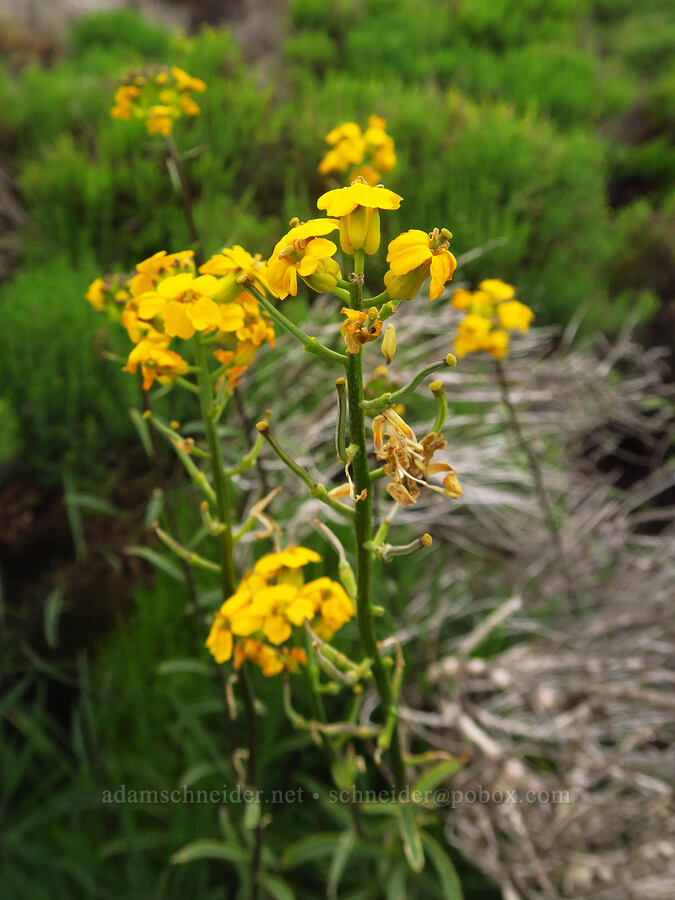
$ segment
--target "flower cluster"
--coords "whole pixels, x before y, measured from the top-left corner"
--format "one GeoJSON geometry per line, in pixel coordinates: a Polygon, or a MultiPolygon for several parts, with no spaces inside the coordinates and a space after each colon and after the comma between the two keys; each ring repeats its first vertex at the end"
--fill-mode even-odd
{"type": "Polygon", "coordinates": [[[356,122],[346,122],[333,129],[327,134],[325,140],[330,147],[318,167],[319,174],[342,173],[350,172],[350,181],[360,175],[368,184],[375,185],[380,181],[381,173],[393,171],[397,161],[393,138],[386,131],[386,120],[375,115],[370,115],[368,123],[368,127],[364,132],[356,122]]]}
{"type": "Polygon", "coordinates": [[[191,250],[171,254],[161,251],[136,266],[135,274],[125,280],[115,275],[112,281],[95,280],[88,290],[87,299],[96,309],[106,309],[112,292],[116,303],[124,302],[121,321],[134,345],[125,369],[133,373],[141,365],[144,389],[150,389],[156,377],[162,384],[186,373],[189,368],[178,351],[169,348],[173,338],[188,340],[198,332],[214,335],[221,346],[214,352],[222,367],[230,392],[264,343],[274,345],[274,329],[267,315],[260,310],[258,300],[247,291],[241,279],[257,280],[264,288],[267,284],[264,264],[259,256],[252,256],[239,245],[215,255],[196,271],[191,250]]]}
{"type": "Polygon", "coordinates": [[[326,641],[355,614],[354,605],[340,584],[324,576],[304,584],[301,570],[306,564],[322,560],[317,553],[305,547],[290,547],[285,550],[264,556],[246,573],[234,594],[225,601],[215,616],[206,644],[217,662],[222,663],[232,659],[235,668],[239,668],[245,659],[249,659],[260,667],[266,676],[273,676],[284,670],[292,671],[305,660],[304,650],[294,647],[283,646],[293,634],[293,629],[301,627],[305,620],[312,623],[313,631],[326,641]]]}
{"type": "Polygon", "coordinates": [[[192,91],[200,93],[206,90],[205,82],[189,75],[177,66],[169,68],[162,67],[130,72],[122,81],[115,94],[111,114],[112,118],[125,119],[136,118],[143,119],[148,133],[166,136],[171,133],[174,121],[183,116],[197,116],[202,111],[191,95],[192,91]]]}
{"type": "Polygon", "coordinates": [[[384,472],[392,478],[386,490],[397,503],[407,506],[414,504],[420,496],[420,485],[424,485],[433,490],[455,499],[462,495],[462,491],[454,470],[448,463],[432,462],[433,455],[447,445],[442,435],[432,431],[418,442],[413,430],[398,413],[391,409],[373,419],[374,448],[377,458],[383,462],[384,472]],[[428,483],[429,475],[446,472],[441,486],[428,483]]]}
{"type": "Polygon", "coordinates": [[[477,291],[457,290],[450,299],[455,308],[466,311],[464,318],[460,321],[453,348],[456,356],[461,358],[470,353],[488,351],[496,360],[504,357],[508,351],[509,339],[508,332],[515,330],[526,333],[535,315],[528,306],[515,299],[515,288],[499,279],[487,279],[481,281],[477,291]]]}

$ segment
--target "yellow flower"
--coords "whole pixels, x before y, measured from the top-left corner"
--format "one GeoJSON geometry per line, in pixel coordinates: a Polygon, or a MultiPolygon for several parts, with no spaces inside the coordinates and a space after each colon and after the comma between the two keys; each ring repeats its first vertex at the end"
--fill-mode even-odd
{"type": "Polygon", "coordinates": [[[100,278],[96,278],[90,285],[85,296],[86,300],[99,312],[105,308],[104,291],[104,281],[100,278]]]}
{"type": "Polygon", "coordinates": [[[493,298],[494,302],[500,302],[512,299],[515,295],[515,287],[506,283],[500,279],[485,279],[479,283],[479,290],[486,292],[493,298]]]}
{"type": "Polygon", "coordinates": [[[144,293],[154,290],[159,280],[168,274],[174,274],[178,271],[193,271],[193,251],[185,251],[169,254],[164,251],[159,251],[151,257],[137,264],[135,274],[129,279],[128,286],[132,298],[138,298],[144,293]]]}
{"type": "Polygon", "coordinates": [[[458,289],[451,295],[451,303],[456,309],[465,310],[470,308],[473,296],[473,292],[463,289],[458,289]]]}
{"type": "Polygon", "coordinates": [[[137,299],[139,318],[149,321],[158,316],[163,317],[163,330],[168,335],[188,339],[198,332],[217,330],[228,332],[236,332],[244,323],[244,310],[239,303],[218,303],[213,299],[220,291],[220,281],[212,275],[202,275],[196,278],[192,273],[185,272],[169,277],[158,283],[156,289],[142,294],[137,299]]]}
{"type": "Polygon", "coordinates": [[[173,125],[173,120],[176,116],[176,110],[171,106],[158,104],[151,107],[148,112],[145,123],[149,134],[153,134],[158,133],[165,136],[171,133],[173,125]]]}
{"type": "Polygon", "coordinates": [[[206,645],[217,663],[221,664],[227,661],[231,658],[233,649],[233,635],[230,629],[227,621],[220,613],[216,613],[208,636],[206,641],[206,645]]]}
{"type": "Polygon", "coordinates": [[[300,648],[283,648],[279,649],[269,647],[260,640],[248,639],[237,644],[234,651],[234,659],[233,664],[235,669],[240,669],[246,659],[250,660],[261,668],[263,675],[270,678],[283,671],[294,672],[299,664],[306,665],[306,655],[304,650],[300,648]]]}
{"type": "Polygon", "coordinates": [[[326,135],[326,142],[331,145],[317,169],[322,174],[333,172],[343,173],[351,170],[351,180],[361,177],[368,185],[376,186],[381,178],[381,172],[390,172],[396,166],[396,156],[393,138],[386,133],[386,120],[375,115],[370,115],[367,129],[364,133],[356,122],[344,122],[326,135]]]}
{"type": "Polygon", "coordinates": [[[354,605],[351,599],[340,584],[326,577],[322,577],[304,585],[300,591],[298,602],[305,602],[319,617],[318,621],[312,621],[313,630],[324,640],[330,640],[334,633],[353,617],[355,613],[354,605]]]}
{"type": "Polygon", "coordinates": [[[168,349],[169,341],[160,336],[141,339],[130,352],[125,370],[135,374],[140,363],[143,376],[143,388],[148,391],[153,383],[155,377],[163,384],[170,383],[175,377],[185,374],[188,370],[188,365],[177,352],[168,349]]]}
{"type": "Polygon", "coordinates": [[[419,442],[413,430],[395,410],[391,409],[373,419],[374,448],[377,458],[384,462],[383,469],[392,479],[386,490],[396,502],[402,505],[413,505],[420,496],[420,484],[454,499],[462,495],[462,491],[454,470],[448,463],[432,462],[433,455],[447,445],[442,435],[431,431],[419,442]],[[428,483],[429,475],[446,472],[441,486],[428,483]]]}
{"type": "Polygon", "coordinates": [[[200,114],[201,110],[200,106],[190,97],[186,95],[181,95],[179,102],[181,108],[188,116],[196,116],[200,114]]]}
{"type": "Polygon", "coordinates": [[[267,554],[255,564],[254,573],[266,577],[278,574],[284,568],[293,569],[300,568],[309,563],[322,561],[320,555],[311,549],[300,546],[293,546],[277,553],[267,554]]]}
{"type": "Polygon", "coordinates": [[[258,300],[247,289],[242,280],[243,276],[259,283],[264,289],[269,289],[265,266],[260,255],[251,255],[242,246],[236,245],[231,248],[224,248],[200,267],[200,274],[219,276],[220,286],[218,297],[221,303],[236,303],[240,305],[245,319],[235,331],[218,336],[229,349],[215,351],[220,362],[231,367],[225,374],[228,392],[232,391],[246,369],[253,362],[258,349],[266,342],[274,347],[275,337],[273,325],[266,313],[261,312],[258,300]]]}
{"type": "Polygon", "coordinates": [[[235,593],[225,601],[215,616],[206,644],[218,663],[234,658],[234,667],[238,669],[246,658],[259,666],[265,675],[272,676],[284,670],[291,671],[306,662],[304,652],[281,645],[291,637],[293,628],[301,628],[305,620],[314,621],[326,639],[354,615],[353,604],[340,585],[327,578],[320,578],[303,586],[301,570],[303,566],[320,560],[320,556],[309,548],[289,547],[282,551],[265,555],[243,578],[235,593]]]}
{"type": "Polygon", "coordinates": [[[245,287],[236,280],[245,275],[267,287],[265,264],[260,254],[252,255],[239,245],[235,245],[231,248],[225,247],[219,253],[214,255],[199,268],[200,274],[210,274],[218,276],[228,276],[233,284],[233,293],[245,291],[245,287]]]}
{"type": "Polygon", "coordinates": [[[391,266],[384,279],[388,293],[393,300],[409,300],[415,297],[425,279],[430,275],[429,300],[432,301],[442,294],[445,283],[451,279],[458,264],[453,254],[449,251],[447,237],[452,235],[448,232],[441,232],[437,229],[430,233],[412,229],[400,235],[389,244],[386,260],[391,266]]]}
{"type": "Polygon", "coordinates": [[[114,96],[114,105],[111,110],[111,116],[114,118],[127,119],[131,118],[134,102],[141,92],[138,87],[134,85],[120,85],[117,89],[114,96]]]}
{"type": "Polygon", "coordinates": [[[397,162],[393,138],[386,133],[386,120],[376,116],[369,116],[369,126],[364,135],[364,139],[373,158],[374,167],[386,172],[393,170],[397,162]]]}
{"type": "Polygon", "coordinates": [[[191,76],[177,66],[171,66],[171,74],[174,79],[178,91],[191,91],[204,92],[207,86],[203,80],[191,76]]]}
{"type": "Polygon", "coordinates": [[[496,359],[502,358],[508,353],[509,340],[508,331],[518,330],[524,333],[529,329],[534,314],[528,306],[514,299],[515,288],[499,279],[487,279],[480,282],[479,288],[476,292],[456,291],[452,298],[453,305],[457,308],[467,310],[468,314],[459,324],[454,345],[456,355],[460,357],[472,352],[487,351],[496,359]]]}
{"type": "Polygon", "coordinates": [[[508,350],[509,337],[505,330],[499,329],[493,329],[484,340],[481,348],[491,354],[496,360],[504,357],[508,350]]]}
{"type": "Polygon", "coordinates": [[[497,315],[501,326],[508,331],[516,329],[523,333],[527,332],[534,317],[534,314],[528,306],[516,300],[509,300],[498,304],[497,309],[497,315]]]}
{"type": "Polygon", "coordinates": [[[347,319],[341,327],[341,333],[345,341],[347,354],[358,354],[363,344],[377,339],[381,333],[383,323],[377,316],[370,315],[370,311],[360,311],[344,307],[340,311],[347,319]]]}
{"type": "Polygon", "coordinates": [[[148,133],[167,136],[171,133],[174,121],[184,115],[195,116],[200,113],[200,108],[188,93],[192,91],[204,91],[207,87],[201,79],[191,77],[178,67],[172,67],[170,77],[167,69],[150,69],[143,73],[132,73],[124,78],[124,82],[116,91],[111,114],[113,118],[128,119],[133,117],[143,119],[148,133]]]}
{"type": "Polygon", "coordinates": [[[337,251],[337,246],[323,236],[337,229],[339,225],[337,219],[326,218],[309,220],[305,224],[293,219],[291,229],[276,245],[267,265],[267,277],[270,289],[279,299],[285,299],[289,294],[295,296],[297,292],[297,279],[298,273],[309,286],[318,291],[328,291],[334,288],[341,275],[338,265],[332,258],[337,251]]]}
{"type": "Polygon", "coordinates": [[[363,249],[366,254],[373,254],[378,251],[380,240],[380,225],[379,210],[398,210],[403,197],[381,186],[374,187],[366,183],[363,178],[357,178],[350,186],[329,191],[323,194],[317,201],[317,209],[326,211],[327,215],[339,218],[340,238],[341,247],[346,254],[353,255],[355,250],[363,249]]]}
{"type": "Polygon", "coordinates": [[[459,323],[456,337],[454,342],[453,349],[454,354],[460,359],[469,353],[475,352],[483,348],[483,345],[491,329],[492,324],[490,319],[474,313],[470,313],[459,323]]]}
{"type": "Polygon", "coordinates": [[[347,170],[350,165],[356,165],[363,162],[366,146],[360,127],[357,123],[347,122],[331,130],[326,137],[326,142],[334,146],[326,153],[317,170],[322,174],[326,174],[332,171],[343,172],[347,170]]]}

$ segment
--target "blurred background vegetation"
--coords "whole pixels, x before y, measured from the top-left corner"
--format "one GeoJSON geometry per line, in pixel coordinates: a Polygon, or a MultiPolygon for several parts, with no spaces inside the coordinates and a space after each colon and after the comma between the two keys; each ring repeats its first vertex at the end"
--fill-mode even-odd
{"type": "MultiPolygon", "coordinates": [[[[494,274],[518,285],[519,296],[536,309],[538,324],[563,326],[580,316],[582,332],[613,334],[633,316],[646,343],[673,343],[673,257],[675,253],[675,25],[669,0],[466,0],[444,4],[427,0],[291,0],[268,34],[239,44],[225,24],[181,35],[128,9],[80,17],[56,40],[11,21],[2,22],[0,81],[0,322],[0,467],[0,549],[4,590],[5,654],[3,793],[13,810],[3,826],[3,897],[114,897],[123,881],[126,897],[221,897],[213,869],[168,866],[170,852],[215,827],[211,807],[121,807],[101,813],[99,791],[110,785],[142,781],[145,787],[189,783],[220,786],[226,778],[219,692],[208,663],[157,671],[158,659],[193,657],[202,637],[186,613],[183,587],[170,569],[153,581],[139,560],[123,553],[130,542],[146,543],[142,510],[154,483],[128,410],[139,403],[135,381],[100,355],[124,347],[82,299],[90,280],[104,271],[126,271],[158,249],[178,250],[190,241],[159,150],[138,122],[114,122],[108,113],[115,86],[129,68],[155,62],[176,64],[207,82],[200,118],[176,129],[194,195],[196,221],[208,253],[236,242],[265,255],[293,215],[308,218],[325,183],[316,171],[326,131],[342,120],[364,121],[373,112],[386,117],[400,160],[389,185],[405,196],[404,209],[387,219],[385,239],[405,227],[450,226],[456,255],[487,244],[486,253],[461,268],[463,281],[494,274]]],[[[174,471],[167,465],[165,486],[175,491],[182,530],[192,523],[174,471]]],[[[491,897],[490,885],[462,867],[467,896],[491,897]]],[[[268,716],[267,772],[286,747],[275,743],[276,716],[268,716]]],[[[317,896],[312,877],[304,867],[305,896],[317,896]]],[[[400,567],[400,595],[416,576],[400,567]]],[[[279,702],[269,685],[269,710],[279,702]]]]}

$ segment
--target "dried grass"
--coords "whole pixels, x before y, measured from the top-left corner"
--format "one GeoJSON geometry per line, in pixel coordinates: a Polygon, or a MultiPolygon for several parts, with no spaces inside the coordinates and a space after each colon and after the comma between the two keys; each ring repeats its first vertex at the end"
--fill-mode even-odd
{"type": "MultiPolygon", "coordinates": [[[[492,366],[470,358],[442,375],[450,400],[463,404],[447,424],[448,455],[464,486],[464,498],[452,505],[428,491],[413,509],[401,511],[395,523],[406,521],[413,534],[430,530],[443,571],[424,564],[397,640],[406,645],[410,668],[425,667],[434,692],[408,687],[403,714],[409,743],[419,736],[439,751],[469,755],[467,764],[448,787],[454,789],[567,791],[570,803],[461,803],[447,815],[448,836],[462,852],[501,886],[505,897],[611,900],[675,897],[675,814],[671,787],[675,784],[675,627],[672,620],[675,571],[673,508],[665,500],[675,484],[672,461],[673,391],[664,381],[664,352],[639,348],[628,329],[614,341],[597,338],[569,347],[571,333],[558,340],[551,330],[537,329],[517,340],[505,367],[524,432],[539,456],[547,494],[561,516],[562,539],[581,609],[574,613],[565,599],[565,585],[525,459],[506,423],[492,366]],[[499,629],[507,649],[488,660],[470,655],[492,629],[499,629]]],[[[334,403],[331,374],[326,371],[326,389],[304,398],[295,386],[321,376],[316,364],[282,337],[283,357],[272,393],[262,377],[247,393],[248,404],[271,405],[275,394],[294,410],[276,428],[279,439],[309,471],[340,477],[332,452],[334,403]]],[[[423,365],[449,351],[456,318],[449,304],[438,301],[431,310],[421,299],[402,308],[396,320],[399,349],[393,368],[404,384],[423,365]]],[[[294,538],[306,534],[314,515],[330,521],[332,513],[311,502],[299,505],[289,531],[294,538]]],[[[334,344],[333,303],[323,297],[317,311],[323,340],[334,344]]],[[[268,478],[298,496],[304,493],[273,460],[266,459],[268,478]]],[[[410,401],[410,423],[424,434],[410,401]]],[[[366,718],[375,702],[364,705],[366,718]]]]}

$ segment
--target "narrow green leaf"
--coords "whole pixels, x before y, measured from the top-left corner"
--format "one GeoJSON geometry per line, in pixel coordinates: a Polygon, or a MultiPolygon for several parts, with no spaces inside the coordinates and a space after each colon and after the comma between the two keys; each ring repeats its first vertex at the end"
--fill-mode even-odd
{"type": "Polygon", "coordinates": [[[170,859],[170,863],[180,865],[200,859],[220,859],[235,863],[248,863],[248,855],[240,848],[215,839],[199,839],[188,844],[173,854],[170,859]]]}
{"type": "Polygon", "coordinates": [[[386,895],[386,900],[408,900],[407,885],[407,876],[408,872],[407,867],[403,864],[398,864],[393,870],[387,879],[385,887],[386,895]]]}
{"type": "Polygon", "coordinates": [[[32,674],[26,674],[10,688],[0,702],[0,719],[12,709],[15,704],[19,704],[21,698],[33,681],[32,674]]]}
{"type": "Polygon", "coordinates": [[[86,557],[86,546],[83,522],[79,507],[71,499],[75,494],[72,477],[69,473],[65,472],[63,478],[64,504],[70,529],[77,560],[80,561],[86,557]]]}
{"type": "Polygon", "coordinates": [[[383,800],[381,801],[365,801],[359,804],[359,811],[364,814],[374,816],[389,816],[398,817],[399,814],[397,802],[392,800],[383,800]]]}
{"type": "Polygon", "coordinates": [[[94,495],[75,492],[68,493],[68,502],[74,506],[94,512],[96,512],[118,518],[122,517],[122,512],[112,504],[105,500],[94,495]]]}
{"type": "Polygon", "coordinates": [[[325,832],[310,835],[299,840],[284,849],[281,858],[281,864],[284,869],[288,869],[329,856],[334,853],[341,836],[341,832],[325,832]]]}
{"type": "Polygon", "coordinates": [[[460,879],[452,862],[440,844],[432,837],[428,833],[422,832],[421,840],[439,876],[444,900],[463,900],[463,894],[460,879]]]}
{"type": "Polygon", "coordinates": [[[45,641],[50,648],[56,648],[58,641],[58,625],[61,613],[64,606],[64,596],[62,586],[57,586],[49,594],[45,602],[44,609],[43,622],[45,641]]]}
{"type": "Polygon", "coordinates": [[[179,583],[184,584],[184,575],[180,568],[163,556],[150,548],[135,545],[127,548],[125,552],[130,555],[134,555],[144,559],[149,562],[154,566],[164,572],[179,583]]]}
{"type": "Polygon", "coordinates": [[[414,797],[416,792],[426,793],[433,790],[441,784],[448,778],[460,770],[464,764],[461,760],[456,758],[443,761],[422,773],[411,789],[411,796],[414,797]]]}
{"type": "Polygon", "coordinates": [[[415,872],[420,872],[424,866],[424,854],[415,816],[414,807],[407,803],[399,803],[398,808],[398,816],[399,830],[403,845],[405,855],[411,869],[415,872]]]}
{"type": "Polygon", "coordinates": [[[356,835],[354,831],[350,829],[342,834],[337,843],[333,857],[329,869],[327,887],[327,897],[331,900],[337,900],[339,883],[341,879],[348,861],[356,843],[356,835]]]}
{"type": "Polygon", "coordinates": [[[213,667],[194,659],[184,658],[174,658],[176,659],[165,660],[157,666],[157,674],[164,675],[179,673],[186,673],[203,675],[209,677],[213,676],[213,667]]]}
{"type": "Polygon", "coordinates": [[[128,411],[139,436],[140,440],[148,458],[152,459],[154,455],[151,437],[147,420],[143,418],[142,413],[137,409],[133,408],[128,411]]]}
{"type": "Polygon", "coordinates": [[[284,881],[277,877],[266,874],[262,874],[259,878],[260,885],[276,900],[295,900],[295,895],[288,885],[284,881]]]}
{"type": "Polygon", "coordinates": [[[188,768],[178,780],[181,786],[191,787],[205,777],[216,774],[222,771],[219,766],[208,763],[200,763],[188,768]]]}
{"type": "Polygon", "coordinates": [[[155,488],[146,508],[144,523],[147,530],[151,529],[155,522],[159,521],[163,510],[164,502],[164,494],[161,489],[155,488]]]}

